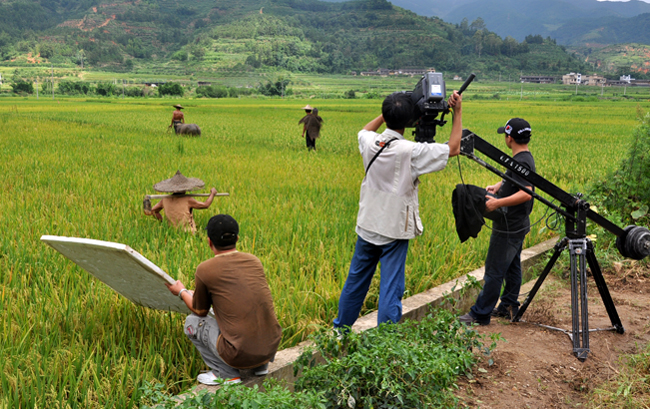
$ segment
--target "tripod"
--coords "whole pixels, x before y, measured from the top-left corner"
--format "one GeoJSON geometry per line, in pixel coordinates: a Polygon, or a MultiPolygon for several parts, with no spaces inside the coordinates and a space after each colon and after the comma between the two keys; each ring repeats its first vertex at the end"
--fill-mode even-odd
{"type": "Polygon", "coordinates": [[[586,224],[586,211],[589,205],[580,200],[575,220],[566,220],[566,236],[556,243],[553,254],[543,271],[516,315],[511,320],[518,323],[562,252],[568,247],[570,252],[571,305],[572,321],[572,332],[558,328],[542,325],[547,328],[564,332],[569,336],[573,343],[573,353],[581,361],[586,360],[589,350],[589,331],[614,330],[621,335],[625,332],[610,294],[594,252],[593,244],[586,236],[584,228],[586,224]],[[613,327],[602,329],[589,330],[588,321],[587,280],[586,264],[588,264],[613,327]]]}

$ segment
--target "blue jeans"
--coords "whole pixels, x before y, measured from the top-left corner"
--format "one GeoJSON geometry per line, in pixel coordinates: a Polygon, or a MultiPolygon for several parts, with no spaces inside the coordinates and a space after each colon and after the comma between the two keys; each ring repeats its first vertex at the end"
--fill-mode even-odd
{"type": "Polygon", "coordinates": [[[402,315],[402,306],[401,301],[405,286],[405,265],[409,240],[397,240],[382,246],[377,246],[358,237],[355,248],[355,252],[350,265],[349,273],[340,296],[338,317],[334,321],[334,328],[352,326],[358,317],[370,285],[378,263],[381,263],[381,272],[378,314],[378,324],[386,322],[398,323],[402,315]]]}
{"type": "Polygon", "coordinates": [[[485,271],[483,288],[478,297],[475,304],[470,310],[470,315],[479,321],[490,322],[490,314],[495,308],[501,294],[501,301],[500,309],[505,310],[510,306],[518,308],[520,304],[518,299],[522,278],[521,261],[520,259],[524,238],[509,238],[492,233],[485,263],[485,271]],[[505,286],[502,296],[501,289],[505,279],[505,286]]]}

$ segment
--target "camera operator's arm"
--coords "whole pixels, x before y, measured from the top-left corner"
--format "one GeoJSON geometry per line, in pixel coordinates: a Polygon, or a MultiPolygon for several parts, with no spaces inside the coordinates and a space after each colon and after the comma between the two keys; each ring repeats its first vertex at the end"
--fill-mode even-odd
{"type": "Polygon", "coordinates": [[[384,120],[383,115],[379,115],[379,116],[368,123],[363,129],[369,131],[376,132],[379,128],[384,122],[384,120]]]}
{"type": "Polygon", "coordinates": [[[460,152],[460,148],[462,133],[462,111],[461,107],[462,103],[462,96],[455,90],[452,95],[449,97],[448,104],[453,110],[453,118],[451,134],[448,144],[449,148],[449,157],[457,156],[460,152]]]}

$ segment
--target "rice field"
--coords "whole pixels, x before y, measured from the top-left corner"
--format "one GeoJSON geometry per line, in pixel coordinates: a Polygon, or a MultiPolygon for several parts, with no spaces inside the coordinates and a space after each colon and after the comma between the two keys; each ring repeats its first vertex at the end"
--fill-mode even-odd
{"type": "MultiPolygon", "coordinates": [[[[44,234],[91,238],[128,244],[174,277],[191,286],[196,265],[211,256],[204,233],[186,234],[142,214],[142,196],[155,193],[151,186],[177,172],[206,181],[206,192],[213,186],[231,196],[217,198],[210,209],[194,212],[200,230],[214,213],[230,213],[240,222],[240,250],[256,254],[264,265],[283,332],[282,348],[294,346],[319,326],[331,326],[356,239],[354,231],[360,183],[364,172],[356,141],[356,132],[380,113],[381,100],[286,100],[228,99],[214,100],[44,99],[0,98],[0,150],[1,154],[0,235],[0,407],[137,407],[144,381],[162,382],[172,394],[190,388],[203,363],[181,331],[184,316],[137,307],[38,240],[44,234]],[[319,108],[325,124],[315,152],[308,152],[298,124],[306,102],[319,108]],[[174,104],[181,102],[185,108],[186,122],[200,124],[204,135],[200,138],[180,138],[166,131],[174,104]]],[[[569,192],[585,192],[591,182],[603,176],[623,158],[636,123],[637,108],[647,112],[650,103],[584,102],[469,100],[464,105],[464,126],[505,151],[505,143],[495,130],[512,116],[523,116],[533,125],[532,147],[539,173],[569,192]]],[[[485,227],[478,238],[461,244],[456,236],[451,206],[451,191],[460,181],[483,186],[497,182],[497,176],[465,158],[453,158],[444,171],[422,177],[420,202],[425,234],[411,242],[407,264],[407,297],[457,277],[483,265],[490,232],[485,227]]],[[[525,244],[531,246],[554,235],[541,223],[534,227],[525,244]]],[[[364,313],[374,309],[377,303],[377,279],[365,303],[364,313]]],[[[451,124],[438,130],[438,141],[447,141],[451,124]]],[[[537,203],[531,220],[539,220],[547,209],[537,203]]]]}

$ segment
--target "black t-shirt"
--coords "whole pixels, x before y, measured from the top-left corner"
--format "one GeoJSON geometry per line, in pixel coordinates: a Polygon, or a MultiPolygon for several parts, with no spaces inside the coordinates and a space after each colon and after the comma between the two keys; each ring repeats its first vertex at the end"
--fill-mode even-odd
{"type": "MultiPolygon", "coordinates": [[[[529,216],[533,207],[534,199],[518,205],[503,208],[506,212],[504,220],[494,221],[493,226],[495,233],[501,236],[506,236],[514,238],[523,237],[530,231],[530,221],[529,216]]],[[[530,170],[535,171],[535,163],[532,154],[528,151],[522,151],[515,155],[513,159],[530,170]]],[[[521,190],[518,186],[508,180],[504,179],[497,195],[500,198],[511,196],[521,190]]],[[[506,175],[525,186],[531,186],[531,183],[508,168],[506,175]]],[[[534,191],[534,185],[532,190],[534,191]]]]}

